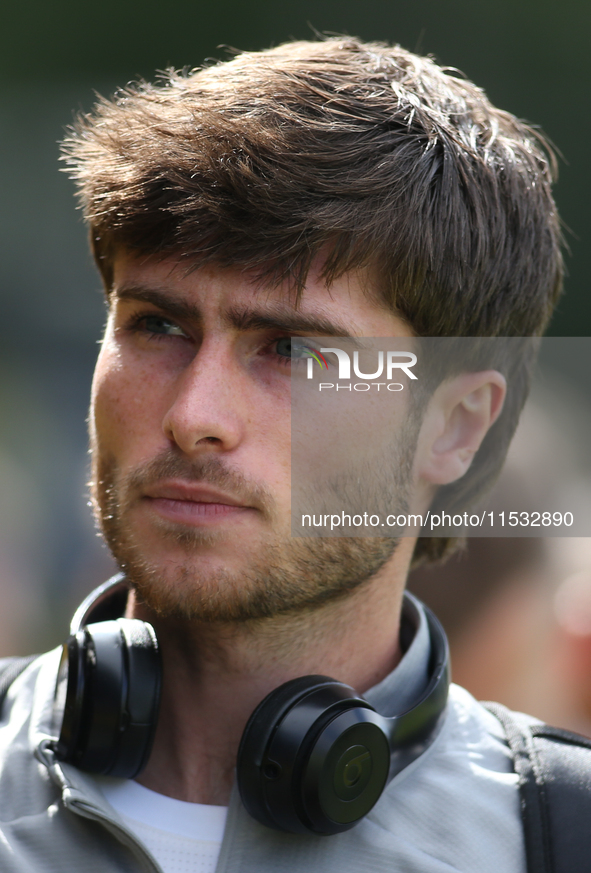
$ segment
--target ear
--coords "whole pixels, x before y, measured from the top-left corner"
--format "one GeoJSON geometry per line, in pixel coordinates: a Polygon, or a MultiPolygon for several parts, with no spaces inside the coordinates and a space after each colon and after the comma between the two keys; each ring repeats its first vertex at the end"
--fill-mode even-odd
{"type": "Polygon", "coordinates": [[[432,485],[448,484],[462,477],[468,469],[486,434],[500,414],[506,393],[506,380],[498,371],[491,370],[461,374],[445,381],[436,389],[427,406],[418,440],[415,471],[419,479],[432,485]]]}

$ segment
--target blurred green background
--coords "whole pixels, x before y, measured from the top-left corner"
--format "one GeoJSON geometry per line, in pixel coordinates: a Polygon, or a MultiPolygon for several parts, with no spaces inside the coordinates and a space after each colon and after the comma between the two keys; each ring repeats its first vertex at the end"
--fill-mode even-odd
{"type": "Polygon", "coordinates": [[[586,289],[591,257],[587,241],[591,219],[587,204],[589,185],[589,47],[591,4],[576,0],[426,0],[323,0],[280,3],[271,0],[161,3],[105,0],[99,4],[25,0],[6,4],[2,13],[0,182],[2,194],[0,288],[2,312],[0,354],[0,592],[1,603],[0,654],[55,643],[64,632],[67,614],[78,598],[110,570],[109,560],[95,536],[85,503],[86,441],[84,420],[92,368],[103,319],[99,282],[87,253],[85,231],[74,208],[71,182],[58,171],[58,142],[75,111],[91,106],[94,92],[106,93],[136,77],[152,77],[157,69],[198,65],[206,58],[225,58],[224,45],[253,51],[293,38],[312,38],[314,31],[352,34],[365,39],[395,42],[458,68],[486,90],[494,103],[541,126],[563,155],[556,194],[569,246],[567,290],[550,329],[553,335],[590,335],[591,301],[586,289]]]}

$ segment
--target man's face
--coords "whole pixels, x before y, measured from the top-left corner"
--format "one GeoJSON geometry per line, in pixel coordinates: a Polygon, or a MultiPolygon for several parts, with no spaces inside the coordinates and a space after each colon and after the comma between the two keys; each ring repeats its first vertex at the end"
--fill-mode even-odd
{"type": "Polygon", "coordinates": [[[285,339],[291,336],[411,336],[406,324],[365,293],[361,276],[346,273],[329,288],[313,269],[297,309],[283,289],[263,289],[238,268],[202,267],[189,271],[175,260],[137,259],[122,255],[116,261],[108,324],[95,372],[90,423],[93,464],[92,496],[104,534],[118,562],[150,606],[163,613],[214,620],[246,620],[304,608],[333,599],[363,583],[381,568],[397,547],[394,538],[295,539],[290,534],[290,360],[285,339]]]}

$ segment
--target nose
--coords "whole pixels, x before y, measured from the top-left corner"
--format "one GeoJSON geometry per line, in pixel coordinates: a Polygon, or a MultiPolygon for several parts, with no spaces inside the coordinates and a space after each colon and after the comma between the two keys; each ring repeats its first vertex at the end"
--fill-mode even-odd
{"type": "Polygon", "coordinates": [[[237,447],[244,437],[247,413],[244,405],[246,394],[245,377],[240,368],[229,355],[203,344],[197,355],[178,378],[172,402],[163,420],[164,435],[188,456],[206,450],[229,451],[237,447]]]}

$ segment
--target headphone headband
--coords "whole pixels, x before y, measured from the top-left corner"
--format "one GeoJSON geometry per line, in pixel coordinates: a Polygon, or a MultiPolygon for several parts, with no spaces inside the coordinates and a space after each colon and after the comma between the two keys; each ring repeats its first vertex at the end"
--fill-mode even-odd
{"type": "Polygon", "coordinates": [[[76,610],[70,622],[70,634],[74,635],[91,622],[97,622],[110,619],[116,619],[122,617],[124,613],[130,589],[130,585],[123,573],[118,573],[92,591],[82,602],[76,610]]]}

